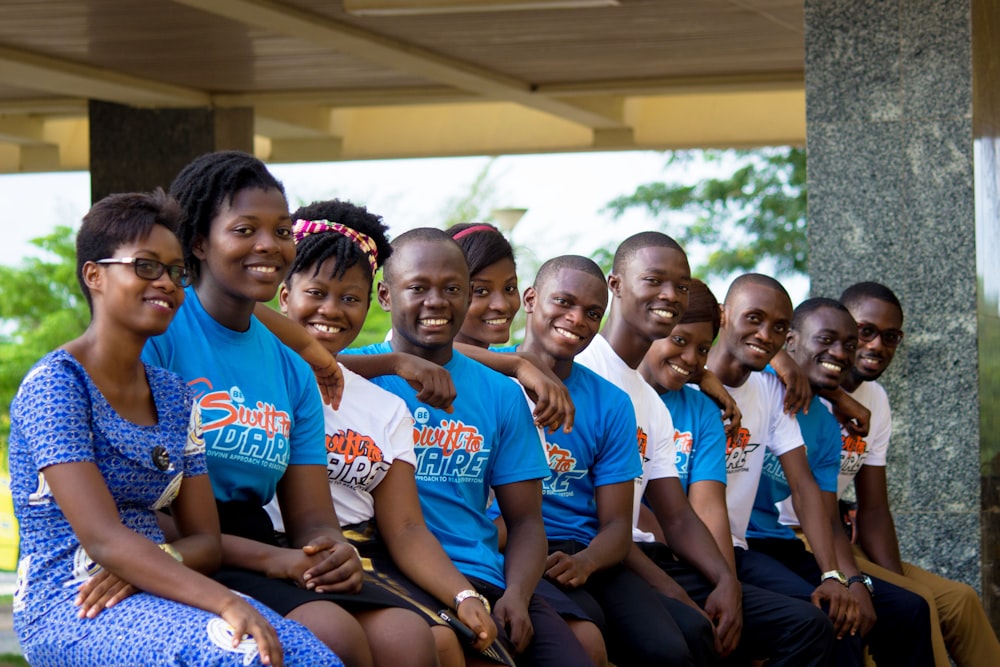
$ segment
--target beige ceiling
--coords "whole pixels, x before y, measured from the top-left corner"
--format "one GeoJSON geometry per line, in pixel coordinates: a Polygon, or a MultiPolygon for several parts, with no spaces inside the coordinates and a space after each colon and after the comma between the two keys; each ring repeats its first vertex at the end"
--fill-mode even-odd
{"type": "MultiPolygon", "coordinates": [[[[802,143],[805,133],[803,78],[803,0],[619,0],[618,6],[377,16],[349,14],[339,0],[0,0],[0,173],[88,168],[87,99],[145,107],[253,107],[256,153],[265,160],[283,162],[450,155],[802,143]]],[[[417,9],[443,0],[396,0],[417,9]]],[[[465,5],[494,5],[496,0],[464,0],[465,5]]],[[[347,0],[353,6],[378,0],[347,0]]]]}

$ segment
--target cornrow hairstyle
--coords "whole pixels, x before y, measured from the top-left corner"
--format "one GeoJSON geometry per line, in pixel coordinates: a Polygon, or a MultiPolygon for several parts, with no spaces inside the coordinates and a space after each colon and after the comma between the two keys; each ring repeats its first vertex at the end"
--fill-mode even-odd
{"type": "MultiPolygon", "coordinates": [[[[285,282],[289,286],[295,275],[312,267],[312,275],[316,276],[324,262],[331,258],[335,258],[335,268],[331,278],[341,279],[346,271],[361,262],[368,272],[368,258],[357,244],[346,236],[335,232],[323,232],[308,235],[296,244],[296,255],[285,282]]],[[[325,220],[332,223],[339,223],[371,238],[377,247],[376,265],[380,268],[393,252],[386,234],[388,227],[382,222],[382,217],[369,212],[365,207],[334,199],[314,202],[295,211],[292,216],[293,222],[301,219],[312,221],[325,220]]],[[[374,277],[369,275],[370,282],[374,277]]]]}
{"type": "Polygon", "coordinates": [[[265,190],[277,189],[284,197],[285,193],[283,185],[267,169],[263,162],[251,155],[238,151],[220,151],[202,155],[184,167],[171,183],[170,193],[180,204],[186,213],[187,219],[179,234],[186,264],[197,278],[200,274],[199,261],[192,255],[195,238],[208,236],[211,223],[224,203],[231,206],[237,192],[253,188],[265,190]]]}
{"type": "Polygon", "coordinates": [[[76,239],[76,276],[89,308],[93,312],[92,296],[83,278],[83,264],[111,257],[119,247],[147,238],[155,225],[160,225],[177,235],[183,224],[184,213],[177,201],[167,195],[160,187],[151,193],[134,193],[112,194],[94,204],[84,217],[76,239]]]}
{"type": "Polygon", "coordinates": [[[811,314],[823,308],[828,308],[847,313],[850,317],[850,310],[840,302],[834,299],[823,297],[816,297],[805,300],[797,306],[793,312],[793,316],[790,327],[794,330],[801,330],[810,314],[811,314]]]}
{"type": "Polygon", "coordinates": [[[459,223],[448,228],[445,232],[454,239],[461,249],[469,266],[470,276],[474,276],[484,269],[504,259],[509,259],[516,264],[513,249],[511,245],[499,229],[492,224],[474,222],[472,223],[459,223]]]}
{"type": "Polygon", "coordinates": [[[682,324],[706,322],[711,323],[713,331],[713,338],[718,335],[721,325],[721,314],[718,301],[708,286],[702,281],[698,279],[692,279],[689,286],[689,306],[677,324],[682,324]]]}
{"type": "Polygon", "coordinates": [[[895,293],[888,287],[883,284],[872,281],[863,282],[857,283],[845,289],[840,298],[840,302],[846,307],[850,308],[869,298],[880,300],[890,304],[899,309],[901,317],[903,313],[902,305],[895,293]]]}
{"type": "Polygon", "coordinates": [[[668,235],[653,231],[648,231],[634,234],[623,241],[616,250],[613,261],[612,271],[617,274],[622,272],[627,264],[632,261],[638,251],[651,247],[663,247],[677,250],[686,256],[685,252],[678,242],[668,235]]]}

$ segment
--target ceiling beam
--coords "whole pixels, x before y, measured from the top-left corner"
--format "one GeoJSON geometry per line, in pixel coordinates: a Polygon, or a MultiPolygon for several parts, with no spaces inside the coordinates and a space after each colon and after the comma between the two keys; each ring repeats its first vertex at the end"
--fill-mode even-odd
{"type": "Polygon", "coordinates": [[[210,95],[204,92],[122,74],[114,71],[0,46],[0,83],[18,88],[83,99],[94,99],[140,107],[183,107],[208,106],[211,101],[210,95]]]}
{"type": "Polygon", "coordinates": [[[173,0],[198,10],[218,15],[272,32],[296,38],[389,67],[423,77],[435,82],[478,94],[487,98],[512,102],[594,129],[613,129],[626,127],[621,118],[611,117],[563,100],[539,94],[531,84],[466,62],[447,57],[415,45],[380,35],[272,0],[173,0]]]}

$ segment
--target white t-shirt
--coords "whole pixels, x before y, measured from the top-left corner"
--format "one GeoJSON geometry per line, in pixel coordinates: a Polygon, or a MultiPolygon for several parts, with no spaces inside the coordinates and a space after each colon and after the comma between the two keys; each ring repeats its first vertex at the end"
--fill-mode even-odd
{"type": "Polygon", "coordinates": [[[618,355],[603,336],[598,335],[575,360],[623,390],[631,399],[636,413],[637,431],[637,443],[643,464],[643,475],[635,480],[635,492],[633,508],[633,540],[639,542],[654,542],[653,534],[637,529],[637,524],[640,506],[648,480],[679,476],[675,465],[674,426],[669,412],[657,394],[637,370],[629,367],[618,355]]]}
{"type": "Polygon", "coordinates": [[[855,477],[863,465],[885,467],[887,459],[887,451],[891,434],[891,411],[888,398],[884,389],[878,382],[871,381],[861,383],[850,395],[871,411],[871,419],[869,433],[865,438],[850,434],[842,428],[843,447],[841,454],[841,465],[837,489],[838,497],[842,497],[845,490],[855,477]]]}
{"type": "Polygon", "coordinates": [[[726,498],[733,542],[736,547],[747,548],[746,532],[762,471],[766,450],[770,450],[776,458],[804,444],[797,421],[783,412],[784,387],[774,374],[762,372],[752,372],[745,383],[738,387],[726,387],[742,413],[741,427],[735,443],[732,438],[727,438],[726,453],[727,481],[726,498]]]}
{"type": "MultiPolygon", "coordinates": [[[[341,366],[345,383],[341,405],[336,411],[324,403],[325,440],[328,476],[331,492],[338,517],[342,525],[350,525],[369,520],[374,516],[374,502],[371,491],[383,480],[394,460],[416,467],[413,436],[414,422],[406,405],[400,398],[341,366]]],[[[276,498],[266,507],[277,531],[283,531],[283,525],[276,498]]]]}

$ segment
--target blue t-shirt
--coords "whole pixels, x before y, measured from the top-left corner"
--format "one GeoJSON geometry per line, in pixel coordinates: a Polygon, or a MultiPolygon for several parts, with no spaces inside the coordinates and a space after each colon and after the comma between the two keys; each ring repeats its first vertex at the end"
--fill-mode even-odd
{"type": "Polygon", "coordinates": [[[308,364],[267,330],[255,317],[246,332],[238,332],[221,325],[205,311],[192,286],[186,289],[186,300],[166,332],[147,341],[142,357],[148,363],[164,367],[181,375],[194,390],[202,415],[209,475],[216,499],[224,502],[236,500],[268,503],[274,495],[277,483],[289,465],[307,464],[326,465],[324,421],[321,400],[315,378],[308,364]]]}
{"type": "MultiPolygon", "coordinates": [[[[416,401],[416,391],[406,381],[392,374],[372,379],[374,383],[399,396],[405,401],[414,419],[414,439],[417,464],[415,474],[421,505],[427,526],[438,539],[447,554],[463,574],[505,587],[503,555],[499,553],[496,527],[485,515],[490,488],[517,482],[546,478],[549,472],[538,435],[522,391],[514,381],[455,351],[452,358],[444,367],[451,374],[457,393],[451,414],[416,401]]],[[[356,351],[368,354],[384,354],[392,351],[390,343],[378,343],[356,351]]]]}
{"type": "MultiPolygon", "coordinates": [[[[840,469],[841,439],[839,423],[817,397],[813,397],[808,414],[798,413],[797,418],[806,448],[809,466],[821,491],[836,494],[838,476],[840,469]]],[[[755,499],[747,532],[748,538],[765,538],[796,539],[793,530],[781,521],[782,514],[778,503],[788,502],[791,492],[779,459],[769,451],[765,455],[762,475],[755,499]]]]}
{"type": "Polygon", "coordinates": [[[624,392],[589,369],[574,363],[570,375],[564,382],[577,409],[572,433],[566,434],[560,429],[555,432],[545,432],[545,446],[550,474],[543,484],[542,510],[547,538],[551,540],[572,540],[589,545],[600,529],[595,496],[596,487],[630,481],[642,475],[642,463],[635,444],[636,423],[631,401],[624,392]]]}
{"type": "Polygon", "coordinates": [[[685,386],[681,390],[665,392],[659,396],[670,412],[674,426],[674,442],[676,449],[675,463],[681,483],[686,494],[691,483],[702,481],[716,481],[725,485],[727,480],[726,465],[726,437],[718,406],[708,397],[698,390],[685,386]]]}

